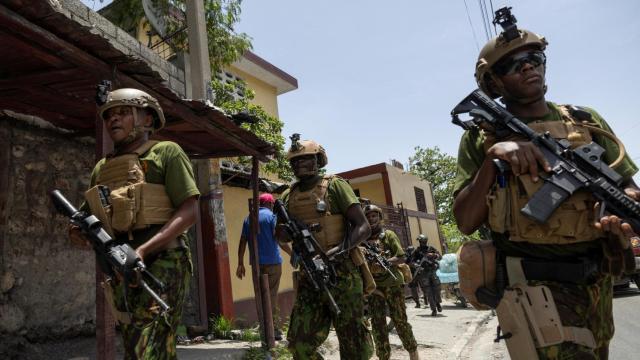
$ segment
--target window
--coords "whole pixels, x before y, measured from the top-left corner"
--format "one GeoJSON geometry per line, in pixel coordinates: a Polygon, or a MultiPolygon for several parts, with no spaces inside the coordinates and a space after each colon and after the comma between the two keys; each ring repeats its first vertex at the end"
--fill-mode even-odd
{"type": "Polygon", "coordinates": [[[417,209],[418,211],[425,212],[426,214],[427,210],[426,201],[425,197],[424,190],[421,189],[417,187],[414,187],[414,191],[416,199],[417,209]]]}
{"type": "Polygon", "coordinates": [[[216,78],[220,81],[224,83],[234,85],[232,84],[236,83],[236,91],[232,95],[234,98],[234,100],[239,100],[245,97],[245,90],[243,86],[237,82],[243,83],[243,79],[227,71],[221,71],[216,74],[216,78]]]}

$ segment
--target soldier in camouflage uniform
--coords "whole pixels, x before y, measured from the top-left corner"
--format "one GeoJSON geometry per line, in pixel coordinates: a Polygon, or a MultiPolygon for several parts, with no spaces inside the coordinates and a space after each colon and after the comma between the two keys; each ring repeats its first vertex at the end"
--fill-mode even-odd
{"type": "Polygon", "coordinates": [[[404,296],[404,280],[402,272],[398,269],[397,265],[404,264],[404,252],[397,236],[393,231],[384,229],[382,225],[383,212],[377,205],[368,205],[363,209],[372,230],[371,235],[367,241],[372,246],[376,248],[388,258],[395,279],[377,263],[368,263],[376,283],[376,290],[367,297],[369,312],[371,316],[371,322],[377,357],[381,360],[389,360],[391,352],[388,330],[386,320],[387,308],[404,348],[409,352],[411,360],[419,359],[416,341],[406,315],[406,308],[404,296]]]}
{"type": "Polygon", "coordinates": [[[357,245],[369,236],[370,229],[359,202],[349,184],[344,180],[336,176],[319,174],[319,170],[327,164],[327,157],[324,149],[314,141],[306,140],[301,141],[292,136],[293,141],[292,146],[287,155],[294,173],[298,181],[282,195],[282,200],[290,215],[308,226],[313,232],[321,247],[331,259],[337,274],[336,284],[329,289],[340,310],[340,314],[336,315],[329,304],[328,297],[324,294],[315,290],[303,272],[297,272],[297,292],[287,335],[288,347],[294,359],[323,359],[317,349],[327,338],[332,324],[335,329],[338,339],[341,359],[369,359],[373,352],[371,336],[364,322],[364,294],[367,287],[364,282],[362,269],[369,273],[363,257],[357,245]],[[345,231],[347,223],[352,227],[349,233],[345,231]]]}
{"type": "MultiPolygon", "coordinates": [[[[198,191],[189,159],[179,145],[168,141],[149,141],[149,135],[163,127],[165,118],[157,100],[146,93],[135,89],[118,89],[110,93],[106,103],[99,108],[99,116],[104,121],[106,130],[114,143],[115,151],[97,163],[91,175],[91,187],[106,186],[110,189],[110,205],[107,216],[100,219],[116,241],[128,242],[153,275],[166,285],[166,289],[159,294],[171,308],[167,314],[160,316],[158,304],[142,289],[133,285],[127,286],[122,279],[110,279],[105,286],[105,297],[112,304],[114,315],[121,328],[126,359],[176,359],[176,329],[181,320],[183,303],[192,272],[192,267],[186,230],[196,222],[198,191]],[[133,214],[123,211],[134,208],[133,214]]],[[[97,216],[101,211],[92,199],[91,190],[86,195],[87,200],[81,208],[88,209],[97,216]]],[[[83,239],[77,228],[71,227],[70,234],[72,241],[82,243],[83,239]]]]}
{"type": "MultiPolygon", "coordinates": [[[[493,242],[501,256],[516,258],[528,258],[529,274],[524,281],[528,286],[544,285],[550,289],[563,326],[594,335],[589,342],[579,340],[573,331],[570,338],[556,345],[540,347],[534,350],[540,359],[608,359],[608,347],[614,331],[612,312],[612,274],[619,274],[628,265],[624,251],[620,251],[629,237],[635,236],[630,226],[614,216],[599,217],[593,210],[596,201],[591,194],[583,190],[569,197],[554,213],[545,224],[537,224],[518,212],[543,182],[540,178],[552,169],[538,148],[530,142],[520,138],[500,139],[489,129],[465,131],[460,144],[454,194],[454,212],[458,226],[463,233],[470,234],[486,223],[491,229],[493,242]],[[511,172],[499,174],[493,159],[503,160],[510,164],[511,172]],[[531,273],[543,274],[546,279],[532,278],[531,273]],[[586,272],[580,276],[571,276],[579,268],[586,272]]],[[[640,192],[632,179],[638,168],[627,155],[615,161],[620,152],[611,129],[602,117],[592,109],[561,106],[545,100],[546,39],[528,30],[513,28],[509,32],[505,26],[505,31],[485,45],[481,51],[476,66],[476,79],[479,86],[486,94],[494,98],[501,97],[508,111],[540,133],[547,131],[557,139],[565,139],[574,147],[594,141],[606,150],[603,160],[609,164],[616,161],[614,168],[623,178],[625,191],[630,197],[640,200],[640,192]]]]}

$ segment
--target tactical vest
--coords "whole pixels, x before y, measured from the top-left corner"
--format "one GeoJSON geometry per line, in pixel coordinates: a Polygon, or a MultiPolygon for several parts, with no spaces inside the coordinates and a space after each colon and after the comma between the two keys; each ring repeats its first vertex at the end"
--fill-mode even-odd
{"type": "Polygon", "coordinates": [[[159,141],[149,141],[130,153],[107,158],[96,179],[96,185],[85,193],[85,198],[93,214],[100,219],[108,232],[112,235],[128,233],[131,241],[133,230],[142,229],[154,224],[164,224],[170,219],[174,211],[172,203],[166,192],[164,185],[147,183],[145,179],[145,171],[138,158],[153,147],[159,141]],[[103,192],[105,186],[108,190],[103,192]]]}
{"type": "MultiPolygon", "coordinates": [[[[603,233],[593,226],[596,219],[594,207],[596,201],[590,193],[584,190],[579,190],[559,206],[545,224],[540,224],[522,214],[519,210],[524,207],[535,192],[543,185],[544,181],[533,182],[529,174],[516,176],[511,173],[507,175],[507,185],[503,187],[496,182],[487,197],[487,203],[489,208],[488,221],[492,230],[499,233],[508,233],[511,241],[539,244],[570,244],[590,241],[603,237],[603,233]]],[[[557,121],[535,122],[527,124],[530,128],[539,133],[549,132],[554,139],[567,139],[572,149],[592,141],[592,136],[588,129],[577,124],[565,106],[560,106],[562,120],[557,121]]],[[[485,133],[484,147],[486,151],[496,142],[494,136],[485,133]]],[[[524,139],[512,137],[504,140],[516,141],[524,139]]]]}
{"type": "Polygon", "coordinates": [[[314,234],[323,251],[327,250],[343,242],[345,234],[345,220],[342,214],[332,214],[332,210],[327,195],[328,186],[334,176],[324,176],[314,187],[306,191],[301,191],[298,186],[293,186],[288,199],[288,210],[291,215],[306,224],[314,234]]]}
{"type": "MultiPolygon", "coordinates": [[[[327,194],[328,186],[336,175],[325,175],[314,187],[306,191],[302,191],[294,184],[291,189],[288,199],[287,204],[289,214],[306,224],[310,228],[323,251],[325,252],[343,242],[345,237],[345,220],[342,214],[333,214],[327,194]]],[[[361,276],[363,280],[364,294],[371,294],[375,289],[375,282],[360,248],[356,247],[349,252],[351,262],[355,267],[359,268],[361,276]]]]}

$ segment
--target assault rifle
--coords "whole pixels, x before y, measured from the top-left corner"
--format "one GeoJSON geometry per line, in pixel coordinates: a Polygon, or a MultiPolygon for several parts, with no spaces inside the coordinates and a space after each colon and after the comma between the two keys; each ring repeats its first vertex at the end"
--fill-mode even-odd
{"type": "Polygon", "coordinates": [[[282,201],[278,199],[274,205],[274,212],[278,216],[279,222],[282,222],[289,236],[292,240],[292,249],[298,260],[298,263],[315,290],[324,292],[328,298],[331,306],[336,315],[340,315],[340,310],[329,290],[329,286],[335,285],[336,277],[336,272],[328,257],[321,248],[318,242],[304,223],[290,217],[282,201]]]}
{"type": "Polygon", "coordinates": [[[364,253],[366,260],[371,263],[376,263],[380,266],[389,274],[396,280],[398,279],[391,270],[391,264],[388,259],[383,256],[380,249],[374,245],[367,242],[368,241],[363,241],[360,245],[364,247],[365,250],[364,253]]]}
{"type": "Polygon", "coordinates": [[[96,260],[104,274],[112,279],[117,274],[125,280],[125,290],[129,283],[135,283],[142,287],[162,308],[162,313],[166,313],[170,308],[148,284],[145,280],[153,283],[160,291],[164,291],[164,284],[146,269],[144,264],[137,255],[134,249],[127,244],[117,244],[114,240],[104,229],[97,217],[78,210],[66,199],[59,190],[53,190],[50,195],[57,210],[62,214],[70,218],[72,224],[78,226],[87,237],[96,254],[96,260]]]}
{"type": "MultiPolygon", "coordinates": [[[[539,148],[552,169],[548,175],[543,176],[544,183],[524,207],[520,209],[521,213],[539,223],[545,223],[559,205],[577,191],[583,189],[589,191],[600,202],[602,215],[605,210],[629,223],[636,232],[640,231],[640,204],[625,194],[621,187],[623,178],[605,163],[601,158],[605,151],[601,146],[593,142],[571,149],[567,139],[557,140],[551,137],[549,133],[538,134],[481,91],[477,89],[460,102],[451,112],[453,123],[460,126],[466,130],[477,129],[481,124],[483,128],[489,127],[494,129],[497,140],[513,134],[519,135],[530,141],[539,148]],[[461,120],[458,115],[466,112],[473,118],[465,121],[461,120]]],[[[501,172],[507,171],[509,164],[500,160],[495,162],[501,172]]]]}
{"type": "MultiPolygon", "coordinates": [[[[415,282],[420,274],[424,271],[429,269],[430,270],[437,270],[440,264],[435,260],[428,257],[428,253],[425,253],[419,262],[417,261],[413,263],[413,267],[417,269],[414,271],[413,276],[411,284],[415,282]]],[[[418,251],[418,247],[415,251],[418,251]]]]}

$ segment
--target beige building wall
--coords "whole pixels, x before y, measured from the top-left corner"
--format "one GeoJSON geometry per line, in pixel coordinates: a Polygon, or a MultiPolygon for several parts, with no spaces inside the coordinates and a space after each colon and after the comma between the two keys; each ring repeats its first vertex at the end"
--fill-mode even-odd
{"type": "MultiPolygon", "coordinates": [[[[391,165],[387,165],[387,170],[392,197],[394,204],[401,202],[405,209],[414,210],[418,210],[415,192],[414,188],[416,187],[423,190],[428,214],[435,215],[434,203],[429,183],[410,173],[405,172],[391,165]]],[[[414,245],[418,245],[415,240],[420,233],[424,234],[430,239],[428,243],[437,249],[442,253],[442,249],[436,220],[420,218],[409,216],[409,222],[412,241],[414,245]]]]}
{"type": "MultiPolygon", "coordinates": [[[[242,280],[237,278],[235,274],[239,262],[237,254],[244,220],[248,215],[248,201],[252,196],[252,190],[237,187],[223,186],[224,208],[231,273],[231,278],[233,297],[234,302],[245,299],[254,298],[254,294],[249,256],[249,251],[248,246],[245,252],[244,264],[246,271],[246,276],[242,280]]],[[[281,279],[279,291],[281,292],[293,289],[292,274],[292,270],[289,256],[281,250],[281,255],[283,259],[283,273],[281,279]]]]}
{"type": "Polygon", "coordinates": [[[277,94],[277,89],[273,86],[269,85],[249,74],[231,66],[230,72],[242,79],[247,83],[247,86],[255,92],[255,97],[252,101],[253,104],[260,105],[270,116],[278,117],[277,94]]]}
{"type": "Polygon", "coordinates": [[[351,185],[354,190],[359,190],[360,196],[369,200],[374,203],[382,204],[386,204],[383,182],[381,175],[377,179],[361,182],[352,182],[351,185]]]}

